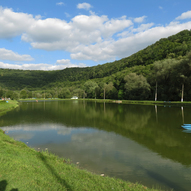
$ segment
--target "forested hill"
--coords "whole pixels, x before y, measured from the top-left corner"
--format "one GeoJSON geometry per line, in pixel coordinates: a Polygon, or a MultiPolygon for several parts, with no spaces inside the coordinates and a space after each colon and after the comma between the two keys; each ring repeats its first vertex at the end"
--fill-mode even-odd
{"type": "MultiPolygon", "coordinates": [[[[183,80],[185,84],[185,90],[186,92],[186,85],[191,83],[191,78],[190,80],[191,73],[188,58],[187,54],[191,51],[191,30],[185,30],[170,37],[161,39],[152,45],[130,56],[117,61],[91,67],[81,68],[67,68],[63,70],[51,71],[15,70],[11,69],[0,69],[0,90],[3,89],[5,93],[8,90],[16,91],[18,92],[23,89],[27,91],[35,91],[50,90],[50,96],[55,96],[51,91],[57,91],[57,97],[60,91],[60,97],[66,97],[63,91],[67,92],[68,97],[74,95],[92,97],[103,98],[103,90],[107,93],[105,98],[124,99],[153,99],[156,84],[156,80],[158,82],[159,94],[160,99],[171,99],[175,100],[180,98],[180,91],[179,82],[183,80]],[[137,83],[130,87],[126,84],[130,84],[129,80],[137,83]],[[175,85],[171,87],[169,87],[172,80],[175,85]],[[176,96],[169,96],[172,91],[176,96]],[[144,87],[138,87],[142,82],[144,87]],[[142,97],[140,97],[140,92],[143,92],[142,97]],[[131,90],[132,87],[136,87],[133,91],[131,90]],[[178,78],[174,78],[177,74],[178,78]],[[87,91],[91,89],[91,93],[87,91]],[[169,84],[165,82],[168,80],[169,84]]],[[[185,97],[189,97],[191,93],[185,92],[185,97]]]]}
{"type": "Polygon", "coordinates": [[[103,78],[103,77],[111,75],[126,68],[126,67],[130,67],[140,65],[148,65],[154,63],[154,61],[162,60],[166,58],[176,58],[184,56],[191,50],[191,31],[185,30],[175,35],[171,36],[170,37],[161,39],[154,44],[126,58],[121,59],[121,60],[96,66],[90,68],[82,69],[71,69],[62,70],[58,72],[58,81],[61,80],[66,80],[73,81],[80,80],[84,79],[84,80],[96,78],[103,78]]]}

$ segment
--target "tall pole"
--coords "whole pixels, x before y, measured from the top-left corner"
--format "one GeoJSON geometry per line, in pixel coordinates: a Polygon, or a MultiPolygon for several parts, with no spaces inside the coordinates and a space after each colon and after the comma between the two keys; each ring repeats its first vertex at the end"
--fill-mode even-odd
{"type": "Polygon", "coordinates": [[[184,90],[184,84],[182,84],[182,93],[181,98],[181,102],[183,102],[183,98],[184,90]]]}
{"type": "Polygon", "coordinates": [[[157,101],[157,82],[156,80],[156,84],[155,97],[155,101],[157,101]]]}

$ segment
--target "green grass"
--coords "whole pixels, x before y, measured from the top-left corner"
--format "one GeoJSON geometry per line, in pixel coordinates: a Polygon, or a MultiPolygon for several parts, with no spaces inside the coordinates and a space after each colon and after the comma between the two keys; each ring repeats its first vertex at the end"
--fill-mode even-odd
{"type": "Polygon", "coordinates": [[[15,100],[8,100],[8,102],[4,101],[1,100],[0,103],[0,116],[4,115],[6,112],[11,110],[17,107],[18,107],[18,102],[15,100]]]}
{"type": "Polygon", "coordinates": [[[142,185],[128,182],[108,177],[104,177],[89,172],[85,170],[80,169],[77,165],[71,164],[70,165],[70,161],[56,156],[52,154],[47,151],[42,152],[38,152],[31,148],[27,147],[24,143],[16,141],[4,134],[2,130],[0,130],[0,190],[5,191],[15,190],[24,191],[32,191],[36,190],[49,191],[56,190],[81,191],[98,190],[102,191],[107,190],[109,191],[116,190],[122,191],[123,190],[139,191],[146,190],[156,190],[154,189],[150,189],[142,185]]]}

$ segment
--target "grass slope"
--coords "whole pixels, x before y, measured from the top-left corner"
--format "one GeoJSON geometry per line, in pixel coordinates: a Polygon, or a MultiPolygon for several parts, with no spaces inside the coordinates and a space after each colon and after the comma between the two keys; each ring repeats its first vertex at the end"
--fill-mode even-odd
{"type": "Polygon", "coordinates": [[[6,113],[6,112],[11,110],[17,107],[18,106],[18,102],[15,100],[8,100],[8,102],[7,102],[3,100],[4,101],[0,101],[0,116],[1,116],[6,113]]]}

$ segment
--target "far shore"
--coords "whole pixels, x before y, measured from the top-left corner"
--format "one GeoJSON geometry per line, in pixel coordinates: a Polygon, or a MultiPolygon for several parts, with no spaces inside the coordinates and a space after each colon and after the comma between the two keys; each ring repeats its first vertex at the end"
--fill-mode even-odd
{"type": "Polygon", "coordinates": [[[76,100],[91,101],[103,103],[109,103],[126,104],[131,104],[148,105],[156,105],[161,106],[165,105],[170,106],[191,106],[191,101],[182,101],[184,102],[178,101],[161,101],[143,100],[120,100],[102,99],[92,99],[86,98],[74,99],[68,98],[64,99],[54,98],[35,98],[37,99],[31,98],[28,98],[24,99],[20,99],[17,101],[39,101],[62,100],[69,100],[73,101],[76,100]]]}

